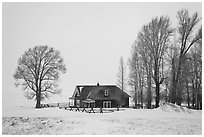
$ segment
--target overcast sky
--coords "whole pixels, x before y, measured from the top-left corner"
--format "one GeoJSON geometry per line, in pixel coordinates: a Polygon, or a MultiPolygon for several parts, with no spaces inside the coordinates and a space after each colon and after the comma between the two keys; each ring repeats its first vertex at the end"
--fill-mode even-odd
{"type": "Polygon", "coordinates": [[[98,81],[101,84],[116,84],[116,75],[117,75],[120,56],[123,56],[126,63],[130,53],[131,47],[137,36],[138,32],[143,25],[151,21],[153,17],[164,15],[168,15],[170,18],[173,26],[175,27],[177,22],[176,15],[178,10],[185,8],[189,9],[190,13],[198,12],[200,17],[202,16],[202,3],[3,3],[3,31],[2,35],[3,45],[2,51],[3,57],[3,70],[2,74],[3,78],[2,82],[3,90],[3,106],[9,102],[16,105],[25,100],[22,89],[20,87],[16,88],[14,85],[14,80],[13,75],[17,66],[18,58],[29,48],[38,45],[47,45],[53,47],[61,52],[61,55],[64,59],[67,69],[67,73],[62,75],[59,83],[64,92],[56,100],[57,102],[59,98],[64,101],[68,100],[77,84],[96,84],[98,81]]]}

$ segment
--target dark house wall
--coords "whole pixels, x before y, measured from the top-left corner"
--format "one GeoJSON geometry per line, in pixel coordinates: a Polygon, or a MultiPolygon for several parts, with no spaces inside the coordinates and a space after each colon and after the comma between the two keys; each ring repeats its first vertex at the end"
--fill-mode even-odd
{"type": "Polygon", "coordinates": [[[103,102],[106,101],[110,101],[111,103],[111,108],[113,108],[119,106],[117,104],[117,100],[96,100],[95,105],[96,108],[100,108],[103,107],[103,102]]]}
{"type": "MultiPolygon", "coordinates": [[[[129,107],[129,98],[121,98],[123,99],[115,100],[109,100],[111,99],[107,100],[95,100],[95,105],[91,104],[91,108],[92,107],[100,108],[103,107],[103,102],[106,101],[110,101],[111,103],[111,108],[122,107],[129,107]]],[[[88,106],[83,104],[82,100],[80,100],[80,104],[77,105],[77,99],[75,99],[74,103],[74,107],[88,107],[88,106]]]]}
{"type": "Polygon", "coordinates": [[[123,102],[124,100],[124,105],[121,107],[129,107],[129,98],[124,98],[123,102]]]}
{"type": "Polygon", "coordinates": [[[129,107],[129,98],[124,98],[120,100],[96,100],[95,105],[96,109],[97,108],[103,107],[103,102],[106,101],[110,101],[111,103],[111,108],[122,107],[129,107]]]}

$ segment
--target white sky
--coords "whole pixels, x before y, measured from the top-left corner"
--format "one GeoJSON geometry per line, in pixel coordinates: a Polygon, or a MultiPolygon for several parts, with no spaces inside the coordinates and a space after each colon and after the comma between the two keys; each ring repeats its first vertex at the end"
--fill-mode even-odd
{"type": "Polygon", "coordinates": [[[176,26],[177,21],[176,18],[177,11],[183,8],[187,8],[192,13],[197,11],[201,18],[202,14],[202,3],[144,3],[3,3],[2,9],[3,9],[2,39],[3,43],[2,50],[2,77],[3,75],[2,86],[3,107],[9,103],[17,105],[25,105],[21,102],[26,101],[23,95],[23,91],[20,87],[16,88],[14,85],[14,80],[13,75],[17,66],[18,58],[29,48],[38,45],[46,45],[51,46],[60,51],[67,67],[67,73],[62,75],[61,74],[60,86],[63,90],[62,94],[56,98],[51,99],[50,101],[67,101],[77,84],[96,84],[98,81],[101,84],[116,84],[116,73],[117,75],[120,56],[123,56],[126,62],[129,56],[132,44],[136,38],[138,32],[143,25],[151,21],[153,17],[164,15],[167,15],[171,18],[172,26],[176,26]]]}

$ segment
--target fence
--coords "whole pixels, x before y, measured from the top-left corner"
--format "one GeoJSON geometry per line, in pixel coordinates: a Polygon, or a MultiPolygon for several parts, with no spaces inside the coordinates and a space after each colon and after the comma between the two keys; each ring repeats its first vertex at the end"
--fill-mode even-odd
{"type": "Polygon", "coordinates": [[[92,113],[90,112],[97,113],[107,113],[111,112],[124,110],[125,109],[113,108],[94,108],[82,107],[84,108],[69,106],[71,105],[67,102],[62,102],[60,103],[55,103],[41,104],[41,107],[44,108],[55,107],[59,107],[60,109],[64,108],[66,110],[83,112],[92,113]]]}

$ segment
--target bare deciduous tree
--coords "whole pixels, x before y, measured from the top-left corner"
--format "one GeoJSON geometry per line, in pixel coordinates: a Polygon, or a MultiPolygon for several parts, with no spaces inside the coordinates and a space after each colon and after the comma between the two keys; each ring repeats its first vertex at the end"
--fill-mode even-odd
{"type": "MultiPolygon", "coordinates": [[[[147,93],[147,108],[151,108],[152,97],[152,93],[151,89],[152,85],[152,59],[150,58],[151,54],[150,56],[151,52],[146,48],[148,47],[144,47],[143,44],[143,43],[138,42],[138,49],[139,49],[138,51],[141,58],[141,60],[143,63],[144,69],[146,73],[146,77],[147,93]]],[[[144,81],[143,83],[145,83],[144,81]]]]}
{"type": "Polygon", "coordinates": [[[135,41],[135,42],[132,48],[131,52],[132,54],[130,59],[129,60],[129,67],[130,71],[129,78],[129,84],[134,90],[133,95],[135,103],[135,107],[137,108],[138,106],[139,98],[141,103],[140,106],[142,108],[143,108],[144,100],[144,93],[143,93],[145,85],[145,68],[143,60],[143,56],[141,54],[140,49],[141,51],[138,41],[135,41]]]}
{"type": "Polygon", "coordinates": [[[64,64],[63,60],[60,56],[60,52],[51,48],[47,46],[35,46],[35,47],[31,49],[31,48],[27,51],[19,58],[18,62],[18,66],[14,75],[14,77],[16,80],[16,86],[20,86],[19,85],[23,86],[23,89],[26,90],[25,95],[28,99],[32,99],[35,98],[36,100],[36,108],[40,108],[41,106],[41,99],[46,98],[44,97],[48,98],[51,94],[59,94],[61,91],[58,87],[57,83],[56,83],[59,78],[59,74],[60,72],[64,73],[66,72],[66,68],[64,64]]]}
{"type": "Polygon", "coordinates": [[[131,86],[133,90],[132,91],[134,104],[135,106],[136,107],[138,103],[138,88],[139,90],[138,83],[138,68],[137,70],[138,62],[138,57],[137,48],[135,44],[136,44],[136,41],[132,47],[131,52],[131,57],[130,57],[128,62],[129,70],[129,80],[128,82],[130,86],[131,86]]]}
{"type": "Polygon", "coordinates": [[[169,40],[169,38],[173,32],[173,30],[174,29],[170,28],[169,18],[167,17],[162,16],[159,18],[155,18],[148,24],[143,26],[142,30],[140,31],[138,36],[138,40],[141,44],[142,46],[148,50],[150,54],[149,55],[152,60],[153,73],[152,74],[153,79],[156,86],[155,91],[156,89],[156,107],[160,106],[159,105],[160,97],[160,83],[161,85],[164,79],[163,74],[161,74],[161,70],[162,62],[163,57],[167,48],[167,44],[169,40]]]}
{"type": "Polygon", "coordinates": [[[179,22],[178,29],[179,38],[180,48],[178,60],[178,65],[177,69],[173,78],[172,89],[174,95],[172,96],[171,101],[172,103],[176,103],[179,105],[181,105],[182,97],[182,95],[179,89],[179,82],[181,74],[181,70],[182,66],[185,61],[184,58],[186,54],[189,50],[195,43],[201,39],[202,35],[202,28],[200,28],[197,34],[193,37],[194,29],[198,23],[199,23],[200,19],[197,12],[190,16],[188,10],[179,10],[178,13],[177,17],[179,22]]]}
{"type": "Polygon", "coordinates": [[[179,105],[186,100],[189,108],[191,104],[194,108],[201,109],[202,103],[202,80],[201,76],[202,72],[202,56],[201,52],[202,48],[202,25],[199,29],[197,33],[194,32],[195,27],[196,27],[200,20],[197,13],[196,13],[191,16],[189,15],[188,10],[180,10],[177,17],[179,21],[178,28],[178,33],[171,28],[169,22],[169,18],[163,16],[159,18],[153,18],[151,22],[146,25],[144,25],[139,33],[137,38],[131,51],[131,56],[129,60],[130,75],[129,76],[129,84],[134,90],[135,105],[137,105],[137,102],[141,101],[141,106],[143,103],[143,86],[144,88],[144,97],[147,102],[147,107],[150,108],[152,98],[154,94],[151,90],[151,86],[155,84],[155,96],[156,107],[160,106],[159,105],[160,98],[164,100],[169,101],[173,103],[177,103],[179,105]],[[174,40],[172,45],[170,37],[171,38],[172,34],[174,36],[174,40]],[[162,84],[162,88],[161,97],[160,96],[160,87],[162,84]],[[188,53],[189,49],[192,52],[188,53]]]}
{"type": "Polygon", "coordinates": [[[126,81],[126,67],[124,62],[123,57],[120,58],[119,67],[119,71],[117,75],[118,80],[117,78],[117,85],[122,89],[120,90],[125,91],[126,81]]]}
{"type": "Polygon", "coordinates": [[[190,59],[191,65],[190,72],[191,76],[190,76],[192,87],[193,96],[192,97],[193,99],[192,106],[197,109],[200,109],[202,105],[201,106],[202,102],[202,66],[201,53],[202,55],[201,51],[202,51],[201,47],[201,43],[197,45],[196,44],[193,48],[192,47],[190,51],[191,61],[190,59]]]}

